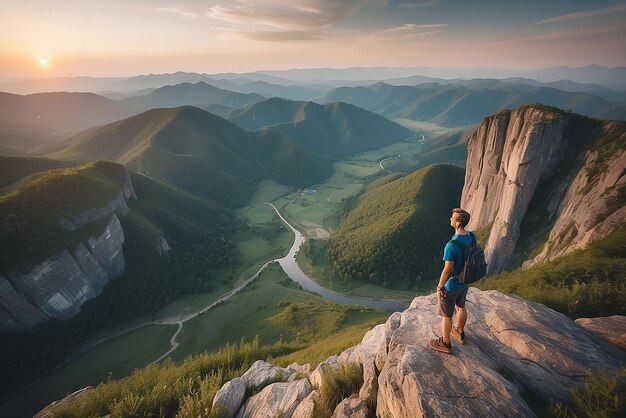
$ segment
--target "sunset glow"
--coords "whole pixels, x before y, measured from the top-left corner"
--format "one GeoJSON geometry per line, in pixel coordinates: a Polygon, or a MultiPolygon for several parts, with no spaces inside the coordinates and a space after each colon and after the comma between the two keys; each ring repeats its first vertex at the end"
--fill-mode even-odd
{"type": "Polygon", "coordinates": [[[480,0],[454,3],[422,0],[294,0],[290,3],[279,0],[185,0],[174,3],[163,0],[148,0],[103,2],[92,0],[68,0],[63,3],[26,0],[18,2],[0,2],[0,78],[13,79],[37,75],[30,58],[36,49],[57,56],[53,69],[46,57],[37,57],[39,70],[45,68],[47,76],[117,76],[182,71],[214,73],[274,69],[365,66],[373,67],[541,68],[561,65],[580,67],[594,64],[610,67],[626,66],[626,35],[626,2],[612,0],[552,2],[530,0],[525,2],[480,0]]]}

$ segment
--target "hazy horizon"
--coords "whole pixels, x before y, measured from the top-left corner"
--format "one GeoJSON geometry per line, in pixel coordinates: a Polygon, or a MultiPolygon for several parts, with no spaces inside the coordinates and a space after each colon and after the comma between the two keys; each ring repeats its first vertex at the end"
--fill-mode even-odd
{"type": "Polygon", "coordinates": [[[35,0],[0,3],[0,57],[0,74],[3,81],[33,78],[86,76],[109,77],[170,73],[179,71],[212,74],[301,68],[400,67],[424,67],[516,69],[525,70],[562,66],[583,67],[594,64],[611,68],[626,66],[626,36],[626,2],[609,1],[523,2],[506,1],[494,3],[483,0],[472,2],[397,0],[295,0],[288,5],[275,0],[251,1],[193,0],[176,2],[140,0],[131,3],[69,0],[63,3],[35,0]]]}

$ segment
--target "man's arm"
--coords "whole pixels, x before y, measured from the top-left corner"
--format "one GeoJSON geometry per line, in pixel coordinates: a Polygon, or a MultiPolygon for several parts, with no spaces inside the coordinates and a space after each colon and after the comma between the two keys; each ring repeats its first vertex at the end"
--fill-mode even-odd
{"type": "Polygon", "coordinates": [[[438,290],[442,289],[452,273],[453,273],[454,261],[445,261],[444,267],[440,276],[439,282],[437,286],[438,290]]]}

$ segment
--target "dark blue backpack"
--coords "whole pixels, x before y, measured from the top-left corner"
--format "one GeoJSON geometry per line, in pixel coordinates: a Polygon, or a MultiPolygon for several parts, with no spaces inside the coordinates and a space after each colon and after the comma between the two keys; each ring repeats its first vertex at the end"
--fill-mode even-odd
{"type": "Polygon", "coordinates": [[[464,264],[460,273],[454,276],[462,283],[467,284],[473,283],[486,276],[487,265],[483,249],[479,246],[473,233],[469,232],[472,241],[468,246],[456,239],[450,241],[458,246],[463,253],[464,259],[464,264]]]}

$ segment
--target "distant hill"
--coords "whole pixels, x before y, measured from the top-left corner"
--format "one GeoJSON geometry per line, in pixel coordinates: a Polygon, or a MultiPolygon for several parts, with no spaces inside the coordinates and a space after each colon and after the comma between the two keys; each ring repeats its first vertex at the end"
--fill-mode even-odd
{"type": "Polygon", "coordinates": [[[419,155],[420,162],[425,166],[444,162],[448,164],[452,164],[464,167],[466,163],[467,155],[467,145],[469,138],[473,132],[473,129],[461,129],[445,134],[441,135],[429,140],[424,143],[422,151],[419,155]]]}
{"type": "Polygon", "coordinates": [[[310,185],[330,175],[331,167],[329,162],[305,149],[278,132],[248,132],[217,116],[191,106],[184,106],[172,109],[154,109],[130,118],[84,132],[68,140],[49,155],[53,157],[87,160],[107,159],[117,161],[136,171],[177,186],[187,191],[231,205],[245,204],[254,186],[265,176],[269,176],[284,184],[296,186],[310,185]]]}
{"type": "Polygon", "coordinates": [[[433,165],[373,189],[364,194],[329,241],[327,249],[328,258],[339,278],[345,280],[361,279],[384,285],[394,283],[413,290],[421,280],[432,281],[440,271],[443,245],[453,233],[449,225],[448,212],[458,205],[463,187],[464,169],[447,165],[433,165]]]}
{"type": "Polygon", "coordinates": [[[264,97],[260,95],[252,93],[248,94],[237,93],[219,88],[202,81],[194,84],[190,83],[183,83],[175,85],[170,85],[159,88],[145,95],[129,97],[121,101],[144,110],[155,108],[170,108],[185,105],[189,105],[201,107],[211,104],[215,104],[237,108],[244,107],[264,99],[264,97]]]}
{"type": "Polygon", "coordinates": [[[69,163],[62,161],[55,160],[47,158],[31,157],[4,156],[0,155],[0,189],[35,173],[41,172],[56,168],[67,167],[69,163]]]}
{"type": "Polygon", "coordinates": [[[409,130],[381,116],[349,104],[338,102],[321,105],[311,102],[298,102],[272,98],[255,104],[244,109],[232,111],[228,119],[245,129],[252,130],[263,128],[279,131],[303,145],[329,156],[344,156],[379,147],[403,140],[410,136],[409,130]]]}
{"type": "Polygon", "coordinates": [[[291,100],[307,100],[323,96],[331,90],[331,87],[312,87],[305,85],[299,85],[295,84],[289,85],[283,85],[271,83],[260,80],[251,80],[243,78],[239,80],[237,79],[232,80],[224,79],[214,79],[208,82],[217,87],[235,92],[244,93],[255,93],[267,97],[279,97],[291,100]]]}
{"type": "Polygon", "coordinates": [[[72,93],[64,92],[31,94],[26,96],[0,92],[0,145],[22,151],[27,152],[39,146],[61,140],[88,128],[107,123],[127,117],[139,112],[131,105],[122,103],[90,93],[72,93]]]}
{"type": "Polygon", "coordinates": [[[405,118],[430,122],[450,127],[471,125],[477,123],[484,117],[504,109],[511,108],[530,103],[541,103],[568,109],[590,116],[598,115],[613,108],[617,104],[589,94],[568,92],[553,88],[523,84],[503,84],[495,80],[483,80],[468,86],[458,86],[450,84],[428,83],[415,86],[393,86],[383,83],[379,83],[365,87],[342,87],[332,91],[319,102],[327,103],[339,100],[356,105],[390,118],[405,118]]]}

